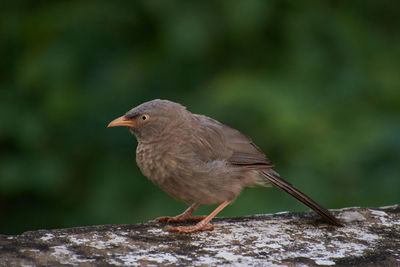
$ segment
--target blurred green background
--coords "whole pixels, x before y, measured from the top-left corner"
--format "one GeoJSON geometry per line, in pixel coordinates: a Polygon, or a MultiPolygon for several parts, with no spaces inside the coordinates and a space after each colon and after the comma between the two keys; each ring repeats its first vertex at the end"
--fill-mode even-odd
{"type": "MultiPolygon", "coordinates": [[[[276,171],[328,208],[355,206],[373,207],[400,203],[400,5],[392,1],[212,1],[25,1],[2,1],[0,11],[0,234],[14,234],[33,229],[144,222],[159,216],[179,214],[186,206],[171,198],[142,176],[135,162],[136,139],[124,128],[106,129],[108,122],[144,101],[159,98],[180,102],[193,112],[206,114],[247,134],[276,164],[276,171]]],[[[276,188],[254,188],[244,190],[235,203],[221,212],[220,216],[237,216],[286,210],[308,210],[301,204],[276,188]]],[[[211,211],[215,207],[202,207],[197,214],[211,211]]]]}

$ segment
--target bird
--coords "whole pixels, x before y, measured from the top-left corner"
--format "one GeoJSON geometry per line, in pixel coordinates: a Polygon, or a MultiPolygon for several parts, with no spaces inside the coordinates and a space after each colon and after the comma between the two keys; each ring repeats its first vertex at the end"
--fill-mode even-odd
{"type": "Polygon", "coordinates": [[[176,222],[195,221],[195,225],[186,226],[166,227],[166,231],[173,231],[181,233],[189,233],[214,229],[214,225],[209,223],[218,213],[235,200],[244,187],[248,187],[273,185],[281,189],[315,211],[328,223],[335,226],[342,226],[341,222],[326,209],[284,179],[273,169],[274,165],[262,151],[249,137],[237,130],[204,115],[191,113],[186,107],[178,103],[167,100],[155,99],[141,104],[131,109],[122,116],[111,121],[107,127],[126,126],[139,142],[136,149],[136,162],[144,176],[172,197],[185,203],[190,206],[182,213],[173,217],[160,217],[155,219],[159,222],[176,222]],[[207,216],[192,216],[193,212],[201,205],[215,205],[219,205],[207,216]]]}

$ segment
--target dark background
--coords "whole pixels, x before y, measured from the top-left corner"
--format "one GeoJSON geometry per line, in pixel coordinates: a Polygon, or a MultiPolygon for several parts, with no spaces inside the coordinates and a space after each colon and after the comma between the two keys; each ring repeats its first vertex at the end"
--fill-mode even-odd
{"type": "MultiPolygon", "coordinates": [[[[276,171],[328,208],[355,206],[374,207],[400,203],[400,8],[396,1],[212,1],[14,1],[2,1],[0,10],[0,234],[10,234],[42,228],[54,228],[102,224],[140,223],[162,215],[176,215],[185,209],[185,205],[171,198],[142,176],[135,162],[136,139],[124,128],[105,128],[110,121],[140,103],[156,98],[167,99],[181,103],[193,112],[208,115],[249,135],[276,164],[276,171]]],[[[220,216],[237,216],[286,210],[308,210],[294,199],[275,188],[244,189],[235,203],[221,212],[220,216]]],[[[202,207],[198,213],[208,213],[213,207],[202,207]]]]}

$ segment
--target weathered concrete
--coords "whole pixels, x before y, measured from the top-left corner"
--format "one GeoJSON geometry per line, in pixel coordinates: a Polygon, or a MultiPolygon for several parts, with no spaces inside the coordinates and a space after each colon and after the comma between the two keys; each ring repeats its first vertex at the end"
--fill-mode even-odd
{"type": "Polygon", "coordinates": [[[360,208],[349,208],[333,211],[345,224],[344,228],[336,228],[322,223],[314,213],[281,213],[270,215],[261,215],[237,218],[218,218],[212,221],[221,225],[213,231],[190,234],[169,233],[163,230],[163,225],[155,222],[133,225],[106,225],[54,230],[43,230],[27,232],[16,236],[0,235],[0,266],[46,266],[75,265],[87,266],[96,265],[134,266],[151,265],[192,265],[197,266],[242,265],[265,266],[283,265],[296,266],[332,265],[343,266],[400,266],[400,206],[393,206],[370,209],[360,208]]]}

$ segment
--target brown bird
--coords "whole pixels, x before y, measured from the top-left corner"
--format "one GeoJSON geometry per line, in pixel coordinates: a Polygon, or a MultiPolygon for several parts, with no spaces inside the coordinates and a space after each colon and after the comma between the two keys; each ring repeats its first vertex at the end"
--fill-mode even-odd
{"type": "Polygon", "coordinates": [[[191,113],[182,105],[166,100],[157,99],[142,104],[132,109],[122,116],[109,123],[107,127],[126,126],[136,136],[138,143],[136,151],[136,161],[140,169],[145,176],[171,196],[186,203],[192,205],[181,214],[174,217],[162,217],[155,219],[161,222],[199,221],[195,226],[188,226],[168,227],[167,230],[186,233],[204,230],[211,230],[215,227],[207,223],[224,208],[235,200],[243,188],[258,185],[264,186],[270,183],[288,193],[312,209],[324,218],[326,222],[338,226],[342,225],[329,211],[314,201],[308,196],[280,177],[278,173],[272,170],[273,164],[259,148],[254,144],[250,138],[238,131],[206,116],[191,113]],[[220,204],[209,216],[190,216],[201,205],[211,205],[220,204]]]}

